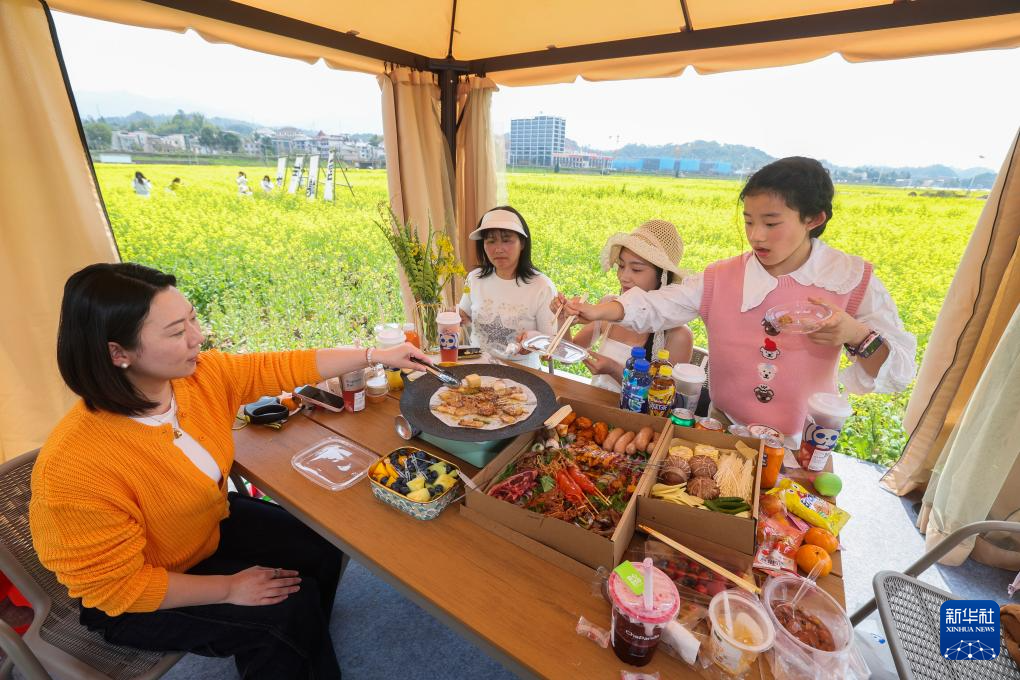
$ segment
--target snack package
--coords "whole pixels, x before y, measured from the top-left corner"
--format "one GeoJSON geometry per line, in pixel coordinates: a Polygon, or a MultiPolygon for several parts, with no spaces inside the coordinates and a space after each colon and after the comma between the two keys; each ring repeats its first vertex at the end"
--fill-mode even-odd
{"type": "Polygon", "coordinates": [[[604,649],[608,648],[610,641],[610,632],[588,621],[581,615],[575,628],[575,632],[586,637],[594,642],[604,649]]]}
{"type": "Polygon", "coordinates": [[[820,497],[810,493],[807,489],[798,483],[788,478],[784,478],[779,483],[770,493],[778,493],[783,500],[785,506],[790,512],[806,521],[810,524],[827,530],[837,536],[842,528],[850,519],[850,514],[820,497]]]}
{"type": "Polygon", "coordinates": [[[620,680],[659,680],[661,675],[657,672],[649,673],[633,672],[624,670],[620,670],[620,680]]]}
{"type": "Polygon", "coordinates": [[[802,543],[806,531],[796,525],[797,524],[784,514],[760,517],[757,530],[757,547],[753,564],[754,568],[761,570],[772,576],[777,576],[783,572],[797,574],[796,553],[802,543]]]}

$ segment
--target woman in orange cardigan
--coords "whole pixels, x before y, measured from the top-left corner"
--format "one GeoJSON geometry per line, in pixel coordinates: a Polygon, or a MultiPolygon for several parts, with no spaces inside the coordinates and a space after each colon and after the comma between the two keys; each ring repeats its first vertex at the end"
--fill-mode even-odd
{"type": "Polygon", "coordinates": [[[234,455],[231,427],[240,404],[377,363],[411,369],[410,357],[426,358],[409,344],[387,349],[343,348],[243,355],[199,350],[203,339],[193,307],[177,289],[175,277],[137,264],[94,264],[72,275],[65,285],[57,346],[58,365],[66,384],[82,398],[64,417],[43,445],[33,472],[30,517],[33,540],[41,561],[81,604],[81,622],[111,642],[155,651],[187,651],[208,656],[233,656],[242,678],[340,678],[340,671],[329,635],[329,618],[340,572],[341,552],[276,505],[227,492],[226,480],[234,455]]]}

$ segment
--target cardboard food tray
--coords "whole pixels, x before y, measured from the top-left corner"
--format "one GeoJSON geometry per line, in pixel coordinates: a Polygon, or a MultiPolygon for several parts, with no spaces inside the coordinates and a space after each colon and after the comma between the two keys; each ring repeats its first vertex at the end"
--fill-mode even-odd
{"type": "MultiPolygon", "coordinates": [[[[675,427],[671,438],[683,440],[685,445],[693,449],[695,444],[707,444],[720,449],[734,449],[738,440],[757,450],[758,458],[752,485],[753,499],[750,518],[742,518],[653,498],[649,495],[656,481],[652,475],[644,475],[636,492],[638,499],[638,523],[652,523],[736,550],[746,555],[754,555],[758,511],[758,505],[763,456],[763,444],[760,439],[740,438],[728,434],[685,427],[675,427]]],[[[664,461],[670,448],[658,446],[650,468],[657,469],[664,461]]]]}
{"type": "MultiPolygon", "coordinates": [[[[532,445],[534,438],[533,434],[519,436],[472,479],[478,489],[467,492],[462,514],[490,530],[548,560],[550,553],[530,549],[531,541],[552,549],[570,561],[558,561],[559,566],[576,572],[577,563],[593,569],[603,566],[611,569],[619,563],[630,545],[636,523],[638,493],[649,479],[654,480],[654,470],[646,470],[628,504],[612,537],[606,538],[570,523],[548,517],[486,495],[482,490],[512,461],[532,445]],[[522,541],[520,536],[530,540],[522,541]]],[[[673,428],[669,420],[570,399],[560,399],[560,404],[570,404],[578,415],[634,431],[649,425],[661,434],[649,458],[650,463],[667,451],[673,428]]]]}

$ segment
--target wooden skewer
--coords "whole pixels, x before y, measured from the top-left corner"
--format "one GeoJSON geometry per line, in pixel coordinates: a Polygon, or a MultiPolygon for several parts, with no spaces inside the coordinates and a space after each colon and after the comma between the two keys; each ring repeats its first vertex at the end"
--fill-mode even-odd
{"type": "Polygon", "coordinates": [[[729,580],[738,586],[755,595],[760,594],[761,590],[758,586],[734,574],[724,567],[688,548],[659,532],[640,523],[638,528],[706,567],[729,580]]]}

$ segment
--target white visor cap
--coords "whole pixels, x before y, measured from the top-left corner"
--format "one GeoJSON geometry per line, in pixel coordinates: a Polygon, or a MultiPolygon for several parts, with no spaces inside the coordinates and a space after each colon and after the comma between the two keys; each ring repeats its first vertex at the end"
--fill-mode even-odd
{"type": "Polygon", "coordinates": [[[488,212],[483,216],[479,228],[469,234],[469,239],[474,240],[483,240],[483,231],[495,229],[502,229],[515,232],[527,239],[528,236],[518,216],[511,211],[500,209],[495,209],[488,212]]]}

